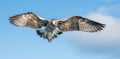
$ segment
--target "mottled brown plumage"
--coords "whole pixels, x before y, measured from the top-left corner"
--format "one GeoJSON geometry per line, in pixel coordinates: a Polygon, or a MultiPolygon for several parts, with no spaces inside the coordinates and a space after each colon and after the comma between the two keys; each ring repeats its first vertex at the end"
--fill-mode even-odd
{"type": "Polygon", "coordinates": [[[97,32],[98,31],[103,30],[103,29],[105,26],[105,24],[103,24],[90,20],[86,18],[84,18],[80,16],[73,16],[64,20],[59,21],[58,24],[58,28],[62,31],[78,31],[91,32],[97,32]]]}
{"type": "Polygon", "coordinates": [[[54,19],[48,20],[45,19],[41,17],[36,15],[36,14],[32,12],[29,12],[25,13],[17,15],[10,17],[10,22],[14,25],[24,27],[29,27],[35,29],[37,33],[40,37],[42,37],[46,39],[48,39],[49,42],[53,41],[51,40],[58,37],[56,36],[62,34],[62,32],[71,31],[78,31],[91,32],[95,32],[103,30],[104,27],[105,29],[105,25],[91,20],[80,16],[72,16],[72,17],[61,20],[58,20],[60,21],[54,19]],[[40,29],[43,25],[45,27],[46,28],[42,30],[40,29]]]}
{"type": "Polygon", "coordinates": [[[15,25],[18,26],[24,26],[29,27],[34,29],[38,29],[42,26],[45,26],[46,25],[48,21],[46,20],[42,20],[44,19],[40,17],[35,14],[36,13],[30,12],[26,12],[28,13],[25,13],[17,15],[10,17],[10,22],[15,25]]]}

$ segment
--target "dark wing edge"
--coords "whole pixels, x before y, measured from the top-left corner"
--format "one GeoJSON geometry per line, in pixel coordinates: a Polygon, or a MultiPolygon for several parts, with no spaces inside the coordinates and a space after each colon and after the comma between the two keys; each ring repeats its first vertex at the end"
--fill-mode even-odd
{"type": "Polygon", "coordinates": [[[41,26],[46,26],[46,25],[48,21],[43,19],[42,17],[36,15],[35,13],[31,12],[27,12],[25,13],[19,14],[11,17],[10,16],[9,21],[14,25],[22,27],[29,27],[35,29],[41,28],[41,26]]]}
{"type": "Polygon", "coordinates": [[[75,16],[62,20],[58,21],[58,26],[59,30],[64,31],[62,32],[69,31],[78,31],[91,32],[97,32],[103,30],[104,27],[105,29],[105,24],[102,24],[95,21],[93,21],[89,19],[79,16],[75,16]]]}

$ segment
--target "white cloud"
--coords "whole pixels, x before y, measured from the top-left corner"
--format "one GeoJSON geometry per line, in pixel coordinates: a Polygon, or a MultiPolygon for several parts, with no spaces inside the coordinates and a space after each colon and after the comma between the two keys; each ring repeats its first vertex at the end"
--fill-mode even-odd
{"type": "Polygon", "coordinates": [[[99,33],[93,34],[95,38],[96,37],[97,37],[99,42],[103,42],[112,44],[113,43],[119,42],[120,44],[119,40],[120,42],[120,26],[119,21],[120,23],[119,19],[114,18],[114,17],[104,15],[97,13],[99,14],[95,13],[91,13],[93,14],[89,14],[88,17],[89,18],[99,22],[102,23],[106,24],[106,29],[105,27],[104,31],[99,33]]]}
{"type": "MultiPolygon", "coordinates": [[[[62,34],[68,37],[66,37],[68,40],[71,39],[71,41],[75,41],[74,44],[75,42],[78,48],[79,46],[79,50],[83,57],[83,59],[99,59],[97,58],[104,59],[120,59],[120,45],[119,47],[120,43],[120,18],[117,18],[113,16],[110,16],[109,13],[111,10],[114,14],[115,10],[115,9],[113,9],[117,7],[104,8],[106,7],[102,7],[98,8],[97,12],[93,12],[88,14],[87,15],[86,17],[90,19],[101,23],[106,24],[106,28],[104,28],[104,30],[100,32],[94,33],[79,32],[77,31],[73,32],[69,32],[62,34]],[[87,57],[87,58],[84,57],[88,56],[87,57]]],[[[118,10],[117,10],[118,8],[116,9],[118,14],[120,12],[118,12],[120,9],[118,10]]]]}
{"type": "Polygon", "coordinates": [[[91,44],[95,44],[103,46],[113,46],[114,44],[114,46],[119,44],[120,42],[120,20],[119,22],[120,19],[115,18],[111,16],[104,15],[101,13],[96,13],[98,12],[94,13],[91,13],[87,15],[88,18],[101,23],[106,24],[106,28],[104,28],[104,30],[100,32],[95,33],[91,33],[79,32],[66,33],[66,35],[69,34],[72,34],[70,36],[68,35],[68,38],[75,40],[75,39],[79,41],[80,43],[89,44],[87,45],[91,44]]]}
{"type": "Polygon", "coordinates": [[[84,41],[89,40],[87,42],[97,41],[95,42],[100,43],[115,43],[119,41],[120,41],[120,25],[118,20],[120,20],[109,16],[102,15],[102,14],[101,14],[94,13],[90,14],[87,16],[88,18],[101,23],[106,24],[106,27],[103,31],[95,33],[89,33],[79,32],[75,32],[71,35],[78,38],[74,38],[76,39],[79,39],[84,41]]]}
{"type": "MultiPolygon", "coordinates": [[[[67,34],[67,38],[73,40],[71,41],[75,41],[76,44],[79,49],[80,53],[86,55],[84,56],[88,55],[87,57],[91,59],[95,59],[99,58],[104,59],[119,59],[120,57],[119,58],[120,54],[120,45],[119,47],[120,43],[120,21],[119,21],[120,19],[115,18],[111,16],[104,15],[100,13],[91,13],[87,15],[88,18],[98,22],[106,24],[106,27],[103,31],[95,33],[77,32],[79,31],[73,32],[71,32],[65,33],[65,37],[67,34]]],[[[87,58],[83,57],[86,59],[87,59],[87,58]]]]}

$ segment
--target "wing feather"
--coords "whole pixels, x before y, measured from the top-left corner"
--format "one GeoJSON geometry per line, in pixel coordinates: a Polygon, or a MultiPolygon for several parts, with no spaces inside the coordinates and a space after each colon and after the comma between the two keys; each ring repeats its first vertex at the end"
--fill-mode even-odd
{"type": "Polygon", "coordinates": [[[72,16],[74,17],[66,18],[68,19],[58,21],[58,28],[62,31],[78,31],[81,30],[79,31],[90,32],[95,32],[103,30],[104,27],[105,29],[105,24],[102,24],[91,20],[80,16],[72,16]]]}
{"type": "Polygon", "coordinates": [[[11,23],[17,26],[29,27],[35,29],[37,29],[41,27],[41,26],[45,26],[46,25],[48,21],[43,19],[43,18],[40,17],[35,14],[36,13],[30,12],[26,12],[28,13],[24,13],[10,17],[9,19],[11,23]]]}

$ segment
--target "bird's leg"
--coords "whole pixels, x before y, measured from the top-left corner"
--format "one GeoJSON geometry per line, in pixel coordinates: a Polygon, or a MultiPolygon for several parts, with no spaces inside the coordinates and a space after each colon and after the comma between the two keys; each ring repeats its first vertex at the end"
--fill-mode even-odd
{"type": "Polygon", "coordinates": [[[59,35],[63,33],[62,31],[57,31],[58,36],[59,35]]]}

